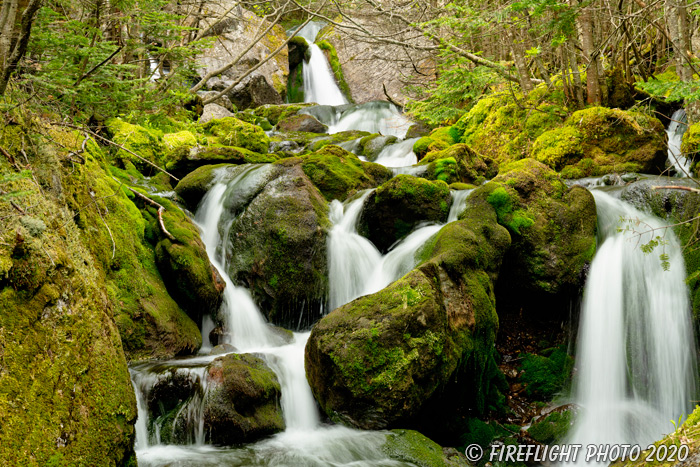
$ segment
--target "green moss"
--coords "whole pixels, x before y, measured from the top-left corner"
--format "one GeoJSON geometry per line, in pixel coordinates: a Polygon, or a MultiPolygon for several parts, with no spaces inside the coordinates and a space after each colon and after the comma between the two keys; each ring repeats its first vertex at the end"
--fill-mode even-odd
{"type": "Polygon", "coordinates": [[[302,170],[319,189],[326,199],[330,201],[334,199],[344,200],[349,196],[359,190],[375,186],[389,179],[393,175],[389,169],[369,162],[363,162],[357,156],[344,150],[337,146],[329,145],[318,151],[302,158],[302,170]]]}
{"type": "Polygon", "coordinates": [[[287,84],[287,99],[289,103],[297,103],[304,102],[305,97],[303,77],[303,68],[301,65],[296,67],[290,75],[287,84]]]}
{"type": "MultiPolygon", "coordinates": [[[[149,161],[159,166],[164,151],[164,147],[162,143],[162,132],[146,128],[126,122],[119,118],[113,118],[106,121],[107,129],[113,141],[123,146],[149,161]]],[[[126,151],[119,150],[116,155],[122,166],[128,161],[132,163],[142,172],[148,174],[152,173],[156,170],[150,166],[126,151]]]]}
{"type": "Polygon", "coordinates": [[[246,149],[258,153],[267,153],[270,141],[268,137],[260,127],[240,120],[234,117],[224,117],[226,118],[212,120],[201,126],[205,133],[218,137],[218,141],[225,146],[233,146],[246,149]]]}
{"type": "Polygon", "coordinates": [[[513,203],[511,195],[502,187],[498,187],[488,196],[488,201],[495,209],[500,223],[508,228],[513,233],[521,234],[521,228],[528,228],[534,224],[534,220],[528,216],[527,212],[521,209],[513,211],[513,203]]]}
{"type": "Polygon", "coordinates": [[[252,110],[253,114],[257,116],[266,118],[274,127],[281,119],[297,114],[300,109],[312,106],[315,104],[295,103],[291,104],[275,105],[269,104],[260,106],[252,110]]]}
{"type": "Polygon", "coordinates": [[[497,174],[498,166],[489,158],[483,157],[475,152],[465,144],[455,144],[443,150],[437,151],[432,151],[420,161],[420,165],[428,165],[427,171],[425,177],[429,179],[443,180],[447,183],[453,183],[457,182],[475,184],[481,184],[484,180],[493,178],[497,174]]]}
{"type": "Polygon", "coordinates": [[[177,133],[170,133],[163,135],[163,144],[166,149],[171,151],[178,148],[183,147],[189,148],[193,147],[197,145],[197,140],[195,136],[192,132],[184,130],[177,133]]]}
{"type": "Polygon", "coordinates": [[[332,71],[333,71],[338,86],[343,94],[350,103],[354,102],[350,88],[345,79],[341,64],[336,51],[332,44],[326,40],[316,41],[316,44],[325,54],[332,71]]]}
{"type": "Polygon", "coordinates": [[[393,459],[404,462],[408,462],[421,467],[443,467],[450,464],[443,453],[442,447],[433,441],[416,431],[410,430],[396,429],[387,435],[386,441],[382,447],[382,450],[393,459]]]}
{"type": "Polygon", "coordinates": [[[526,393],[531,397],[544,401],[550,401],[556,394],[562,390],[570,379],[573,368],[573,358],[569,356],[564,345],[551,350],[548,356],[529,354],[525,355],[520,368],[522,372],[520,379],[526,386],[526,393]]]}
{"type": "Polygon", "coordinates": [[[545,444],[555,444],[565,439],[566,435],[573,424],[573,413],[569,410],[561,412],[554,412],[532,424],[527,431],[530,437],[536,441],[545,444]]]}
{"type": "MultiPolygon", "coordinates": [[[[681,147],[681,151],[684,156],[694,161],[698,161],[698,153],[700,153],[700,123],[696,123],[689,126],[685,133],[683,135],[681,147]]],[[[696,164],[693,169],[697,175],[698,167],[696,164]]]]}

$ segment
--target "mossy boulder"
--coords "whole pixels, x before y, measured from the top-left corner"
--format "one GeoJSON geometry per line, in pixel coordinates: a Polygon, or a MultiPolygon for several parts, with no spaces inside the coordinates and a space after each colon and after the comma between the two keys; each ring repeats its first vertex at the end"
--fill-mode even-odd
{"type": "Polygon", "coordinates": [[[234,117],[223,118],[212,120],[202,125],[202,128],[205,134],[212,135],[218,138],[218,142],[224,146],[233,146],[264,154],[268,152],[270,142],[268,137],[260,127],[240,120],[234,117]]]}
{"type": "Polygon", "coordinates": [[[312,182],[321,192],[328,201],[335,199],[343,200],[360,190],[374,187],[389,180],[393,175],[391,170],[381,165],[362,161],[355,155],[344,150],[338,146],[328,145],[312,154],[302,157],[301,167],[312,182]]]}
{"type": "Polygon", "coordinates": [[[249,123],[256,125],[260,127],[265,131],[269,131],[273,129],[273,125],[269,121],[267,118],[261,116],[255,115],[252,109],[248,109],[241,112],[236,113],[234,116],[240,120],[249,123]]]}
{"type": "Polygon", "coordinates": [[[441,127],[435,129],[428,135],[421,136],[414,144],[413,150],[416,154],[419,161],[427,154],[436,151],[440,151],[446,149],[450,146],[460,141],[460,134],[451,127],[441,127]]]}
{"type": "Polygon", "coordinates": [[[219,171],[235,169],[237,167],[227,164],[219,164],[215,165],[206,165],[199,168],[190,173],[178,182],[174,189],[189,210],[194,212],[204,196],[215,181],[219,171]]]}
{"type": "Polygon", "coordinates": [[[307,114],[301,114],[283,118],[277,123],[276,130],[280,132],[295,132],[297,131],[313,133],[328,133],[328,126],[320,122],[312,116],[307,114]]]}
{"type": "Polygon", "coordinates": [[[170,133],[163,135],[162,139],[164,148],[169,151],[172,151],[183,147],[188,148],[192,148],[198,144],[197,137],[190,131],[185,130],[175,133],[170,133]]]}
{"type": "Polygon", "coordinates": [[[305,103],[290,103],[292,104],[272,105],[263,105],[251,110],[254,115],[266,118],[272,125],[276,125],[280,120],[286,117],[295,115],[302,109],[313,106],[315,104],[305,103]]]}
{"type": "Polygon", "coordinates": [[[488,202],[496,209],[499,223],[509,229],[514,241],[505,258],[501,279],[504,285],[504,302],[540,313],[568,314],[566,305],[570,299],[577,297],[585,279],[585,272],[595,252],[596,243],[595,239],[597,220],[595,202],[590,192],[579,186],[568,188],[552,169],[532,159],[524,159],[501,167],[500,174],[483,188],[488,192],[488,202]],[[527,303],[523,303],[523,294],[529,298],[527,303]]]}
{"type": "Polygon", "coordinates": [[[540,86],[526,97],[515,93],[515,98],[508,92],[490,95],[482,99],[451,128],[451,135],[459,142],[466,143],[478,153],[491,158],[499,163],[521,159],[529,156],[534,142],[545,131],[560,127],[568,115],[565,105],[563,92],[559,90],[550,91],[544,86],[540,86]]]}
{"type": "Polygon", "coordinates": [[[375,161],[385,147],[396,142],[398,138],[390,135],[384,135],[374,134],[361,138],[359,146],[359,155],[364,156],[369,161],[375,161]]]}
{"type": "Polygon", "coordinates": [[[417,431],[402,429],[395,429],[388,434],[382,450],[393,459],[404,462],[409,462],[420,467],[469,467],[466,457],[456,452],[445,452],[441,446],[417,431]]]}
{"type": "Polygon", "coordinates": [[[440,151],[434,151],[420,161],[420,165],[428,165],[425,179],[441,180],[449,184],[455,183],[480,184],[487,179],[493,178],[498,173],[498,165],[490,158],[480,156],[465,144],[456,144],[440,151]]]}
{"type": "Polygon", "coordinates": [[[659,120],[642,113],[602,107],[592,107],[574,113],[561,128],[552,129],[541,134],[532,146],[532,157],[558,171],[566,178],[578,178],[601,175],[614,172],[638,172],[659,174],[664,171],[667,157],[666,138],[663,126],[659,120]]]}
{"type": "Polygon", "coordinates": [[[495,307],[494,287],[503,254],[510,244],[510,236],[506,229],[498,225],[495,212],[483,195],[471,197],[461,220],[446,225],[424,246],[419,266],[378,293],[361,297],[331,312],[315,325],[306,346],[306,365],[307,379],[320,406],[331,419],[356,427],[374,429],[419,425],[428,431],[440,432],[446,424],[445,420],[457,413],[483,413],[489,407],[499,373],[493,358],[493,349],[498,323],[495,307]]]}
{"type": "Polygon", "coordinates": [[[415,226],[424,221],[441,223],[446,221],[448,215],[451,198],[448,185],[442,181],[429,181],[425,179],[403,174],[395,177],[378,187],[365,201],[359,223],[358,232],[373,242],[380,251],[386,252],[397,241],[409,234],[415,226]]]}
{"type": "Polygon", "coordinates": [[[208,147],[182,147],[172,152],[167,159],[166,168],[169,172],[178,177],[183,177],[203,165],[220,164],[270,163],[279,159],[273,154],[262,154],[254,152],[244,148],[231,146],[210,146],[208,147]]]}
{"type": "MultiPolygon", "coordinates": [[[[202,318],[206,313],[216,317],[222,302],[225,283],[216,269],[209,261],[205,246],[200,238],[199,230],[185,214],[173,203],[166,199],[156,198],[158,202],[166,208],[163,214],[164,225],[175,240],[168,238],[159,230],[159,241],[155,246],[156,264],[169,293],[194,322],[201,326],[202,318]]],[[[152,207],[145,207],[151,215],[157,218],[157,210],[152,207]]]]}
{"type": "MultiPolygon", "coordinates": [[[[681,149],[682,154],[687,158],[695,162],[699,159],[698,155],[700,152],[700,123],[696,123],[689,126],[685,133],[683,135],[681,149]]],[[[697,176],[698,172],[698,167],[694,163],[691,167],[691,171],[697,176]]]]}
{"type": "MultiPolygon", "coordinates": [[[[347,143],[355,140],[359,149],[359,140],[370,134],[368,132],[355,130],[348,130],[329,135],[319,136],[310,142],[307,149],[311,151],[316,151],[329,144],[338,145],[342,143],[347,143]]],[[[342,146],[346,148],[346,145],[342,146]]]]}
{"type": "Polygon", "coordinates": [[[203,413],[204,429],[208,439],[212,444],[229,446],[252,442],[267,436],[283,431],[285,427],[280,404],[281,392],[280,385],[274,372],[259,358],[249,354],[230,354],[214,360],[206,369],[209,386],[204,398],[203,413]]]}
{"type": "MultiPolygon", "coordinates": [[[[156,165],[160,165],[161,160],[166,150],[162,142],[162,132],[127,122],[119,118],[112,118],[105,122],[108,133],[112,140],[128,149],[139,156],[156,165]]],[[[121,149],[116,152],[116,159],[123,168],[127,162],[133,163],[140,172],[148,175],[153,173],[157,170],[132,154],[121,149]]]]}
{"type": "Polygon", "coordinates": [[[308,326],[319,317],[324,304],[327,287],[327,269],[325,249],[318,246],[324,245],[329,227],[327,202],[303,171],[298,159],[283,159],[267,169],[255,188],[250,190],[251,200],[237,200],[237,204],[228,203],[232,212],[240,212],[231,225],[227,249],[229,274],[236,282],[244,284],[251,290],[253,297],[272,323],[291,329],[308,326]]]}
{"type": "Polygon", "coordinates": [[[539,443],[551,445],[565,440],[567,434],[574,423],[574,414],[571,409],[555,410],[546,415],[540,417],[532,422],[527,430],[528,436],[539,443]]]}
{"type": "MultiPolygon", "coordinates": [[[[66,149],[44,143],[26,147],[25,151],[42,188],[27,173],[19,174],[3,159],[0,163],[0,190],[11,194],[13,203],[25,210],[23,214],[8,202],[0,203],[0,216],[3,220],[0,232],[0,356],[0,465],[125,465],[136,460],[133,451],[136,403],[115,318],[120,304],[113,300],[101,265],[94,256],[89,243],[107,232],[97,213],[98,207],[104,215],[105,199],[98,198],[97,207],[85,207],[96,202],[89,198],[88,190],[97,188],[94,184],[83,186],[87,198],[82,214],[66,207],[64,196],[71,196],[68,185],[84,171],[97,169],[80,165],[64,167],[60,163],[66,149]],[[92,230],[101,231],[92,238],[92,230]]],[[[79,149],[84,136],[43,129],[55,139],[73,150],[79,149]]],[[[1,143],[18,158],[21,145],[6,144],[6,139],[1,143]]],[[[104,217],[114,227],[117,217],[104,217]]],[[[102,173],[96,185],[107,184],[102,173]]],[[[119,187],[116,183],[109,190],[110,195],[119,187]]],[[[125,200],[117,190],[118,203],[125,200]]]]}

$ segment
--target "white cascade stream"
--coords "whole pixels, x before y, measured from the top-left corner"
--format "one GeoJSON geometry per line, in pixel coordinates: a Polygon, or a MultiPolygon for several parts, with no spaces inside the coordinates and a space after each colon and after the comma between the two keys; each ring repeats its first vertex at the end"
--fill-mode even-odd
{"type": "Polygon", "coordinates": [[[668,136],[668,161],[675,167],[678,177],[686,177],[690,172],[691,161],[682,155],[681,146],[683,135],[688,128],[687,121],[687,117],[684,109],[679,109],[674,112],[666,132],[668,136]]]}
{"type": "MultiPolygon", "coordinates": [[[[601,242],[591,265],[585,289],[579,334],[573,397],[580,409],[575,423],[566,442],[585,445],[637,444],[644,447],[675,429],[670,421],[690,413],[696,386],[693,377],[696,373],[695,350],[684,262],[679,243],[671,230],[656,230],[655,235],[665,235],[666,245],[657,247],[652,253],[646,254],[639,247],[654,238],[647,231],[664,227],[664,223],[659,219],[641,212],[604,192],[593,191],[596,201],[601,242]],[[669,271],[664,271],[659,255],[664,251],[669,257],[669,271]],[[641,220],[620,225],[620,219],[641,220]],[[625,232],[627,224],[634,228],[625,232]]],[[[579,456],[579,465],[585,465],[583,456],[579,456]]],[[[603,466],[608,463],[590,463],[603,466]]]]}
{"type": "Polygon", "coordinates": [[[297,35],[304,38],[307,42],[309,46],[309,60],[303,64],[303,73],[304,101],[308,103],[316,103],[324,105],[343,105],[348,103],[338,86],[336,82],[335,77],[323,52],[314,42],[318,33],[322,29],[323,24],[316,22],[309,22],[297,35]]]}

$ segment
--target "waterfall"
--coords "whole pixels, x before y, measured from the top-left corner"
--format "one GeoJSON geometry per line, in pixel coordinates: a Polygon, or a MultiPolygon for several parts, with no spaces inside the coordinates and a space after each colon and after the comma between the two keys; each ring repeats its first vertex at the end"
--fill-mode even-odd
{"type": "MultiPolygon", "coordinates": [[[[330,216],[333,227],[329,235],[328,252],[330,267],[329,280],[330,284],[329,303],[332,310],[361,296],[377,292],[409,272],[416,264],[416,252],[446,224],[423,224],[418,226],[406,237],[398,242],[383,256],[371,242],[357,233],[357,225],[365,200],[372,190],[367,190],[362,195],[348,203],[345,207],[337,200],[332,201],[330,216]]],[[[471,190],[451,191],[453,200],[447,222],[455,221],[466,207],[466,200],[471,190]]]]}
{"type": "Polygon", "coordinates": [[[323,51],[314,42],[318,33],[323,26],[320,22],[309,22],[297,35],[303,37],[307,42],[309,46],[309,60],[303,64],[303,76],[304,96],[305,102],[310,103],[314,102],[323,105],[340,105],[347,104],[347,100],[337,85],[334,73],[331,69],[323,51]]]}
{"type": "Polygon", "coordinates": [[[413,147],[418,138],[412,138],[399,143],[393,144],[385,147],[379,154],[374,162],[378,163],[387,167],[402,167],[411,166],[418,163],[416,154],[413,151],[413,147]]]}
{"type": "Polygon", "coordinates": [[[681,146],[683,135],[688,128],[687,121],[687,117],[684,109],[679,109],[674,112],[666,132],[668,136],[668,162],[673,165],[677,172],[677,176],[686,177],[690,172],[691,161],[682,155],[681,146]]]}
{"type": "Polygon", "coordinates": [[[591,265],[585,289],[579,334],[573,396],[580,409],[577,419],[567,442],[586,445],[595,444],[640,444],[642,448],[674,429],[671,422],[690,412],[695,389],[696,362],[688,293],[685,282],[686,272],[679,242],[671,230],[661,230],[665,225],[661,220],[645,214],[602,192],[594,191],[597,209],[601,243],[591,265]],[[663,236],[666,243],[646,255],[640,247],[657,235],[663,236]],[[669,255],[668,271],[664,270],[659,255],[663,252],[669,255]],[[630,220],[621,226],[620,219],[630,220]]]}

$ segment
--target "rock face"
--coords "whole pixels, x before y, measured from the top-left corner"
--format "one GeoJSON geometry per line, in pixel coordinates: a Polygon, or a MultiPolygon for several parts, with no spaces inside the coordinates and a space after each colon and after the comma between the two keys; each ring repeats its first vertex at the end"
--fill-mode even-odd
{"type": "MultiPolygon", "coordinates": [[[[217,40],[196,59],[200,67],[196,69],[200,77],[229,64],[233,59],[241,55],[252,42],[258,33],[270,26],[269,22],[242,8],[233,1],[226,1],[208,4],[200,23],[203,27],[212,26],[207,35],[217,35],[217,40]],[[219,19],[227,12],[223,20],[219,19]]],[[[268,61],[236,88],[228,94],[229,99],[239,110],[263,104],[281,104],[283,100],[281,94],[285,93],[288,71],[288,60],[286,47],[272,59],[268,61]]],[[[237,64],[218,76],[210,79],[207,84],[210,89],[219,90],[226,88],[251,67],[259,63],[286,40],[286,33],[280,25],[276,26],[246,53],[242,57],[237,64]]]]}
{"type": "Polygon", "coordinates": [[[484,187],[489,193],[487,200],[496,209],[499,224],[507,227],[514,241],[504,260],[500,280],[504,285],[503,302],[530,309],[535,313],[550,313],[558,311],[566,318],[568,311],[568,300],[576,298],[585,280],[585,271],[595,252],[596,244],[595,236],[597,221],[595,202],[590,192],[578,185],[568,189],[556,173],[544,165],[528,158],[502,167],[500,174],[484,187]]]}
{"type": "Polygon", "coordinates": [[[207,373],[209,384],[204,400],[204,431],[209,434],[211,444],[231,446],[251,442],[284,430],[284,422],[280,405],[281,389],[276,376],[262,360],[250,354],[230,354],[214,360],[207,368],[207,373]]]}
{"type": "MultiPolygon", "coordinates": [[[[0,205],[0,215],[3,219],[0,231],[0,368],[0,465],[127,465],[136,460],[133,451],[136,403],[115,318],[120,311],[113,283],[107,281],[100,262],[112,258],[112,244],[96,209],[101,210],[121,248],[128,248],[121,231],[116,230],[117,213],[104,211],[107,205],[122,214],[119,207],[131,205],[131,212],[138,211],[108,175],[102,171],[91,152],[97,148],[89,142],[85,163],[64,171],[58,158],[59,150],[54,153],[49,144],[26,150],[33,167],[56,168],[47,174],[42,168],[34,171],[43,189],[30,178],[20,178],[10,183],[3,183],[3,189],[17,194],[14,200],[18,205],[34,207],[23,216],[7,202],[0,205]],[[79,214],[65,206],[72,197],[97,206],[79,214]],[[90,190],[94,190],[97,201],[90,197],[90,190]]],[[[0,144],[11,152],[23,146],[19,138],[9,145],[7,139],[10,131],[8,126],[0,139],[0,144]]],[[[118,269],[117,260],[126,257],[121,250],[111,263],[118,269]]],[[[133,237],[138,226],[126,225],[133,237]]],[[[54,134],[68,141],[68,134],[54,134]]],[[[4,164],[3,175],[11,173],[4,164]]]]}
{"type": "Polygon", "coordinates": [[[293,329],[310,325],[319,317],[327,290],[327,268],[325,247],[327,231],[330,226],[327,216],[328,206],[325,200],[303,171],[297,160],[282,160],[270,168],[259,189],[247,203],[237,207],[230,207],[240,213],[232,223],[228,240],[228,254],[229,274],[234,280],[249,287],[255,300],[272,323],[293,329]]]}
{"type": "Polygon", "coordinates": [[[443,222],[447,220],[451,199],[448,185],[442,181],[430,181],[408,175],[398,175],[379,187],[366,200],[359,223],[358,231],[364,236],[371,240],[379,250],[385,252],[398,240],[406,236],[420,221],[443,222]]]}
{"type": "Polygon", "coordinates": [[[492,159],[478,155],[465,144],[455,144],[443,150],[432,152],[420,161],[420,165],[427,165],[427,170],[425,178],[433,180],[441,180],[449,184],[455,183],[480,184],[485,180],[493,178],[498,173],[498,166],[492,159]]]}
{"type": "Polygon", "coordinates": [[[334,199],[345,200],[350,195],[360,190],[374,187],[390,179],[393,175],[391,170],[381,165],[362,161],[355,155],[344,150],[337,146],[328,145],[312,154],[303,157],[301,166],[304,172],[329,202],[334,199]]]}
{"type": "Polygon", "coordinates": [[[602,175],[613,172],[637,172],[659,174],[664,171],[667,157],[666,137],[663,126],[659,120],[642,113],[597,107],[593,107],[575,112],[565,123],[563,127],[548,131],[539,136],[532,147],[532,157],[559,171],[564,178],[579,178],[590,176],[602,175]]]}
{"type": "Polygon", "coordinates": [[[320,320],[313,329],[306,347],[306,367],[307,377],[317,401],[331,418],[356,427],[375,429],[420,423],[426,429],[439,431],[444,422],[436,413],[454,413],[462,408],[479,414],[488,405],[498,373],[492,356],[498,321],[495,309],[494,287],[503,254],[511,243],[508,230],[498,225],[495,210],[486,200],[487,192],[480,188],[472,194],[461,220],[447,225],[424,248],[421,257],[425,259],[418,267],[380,292],[361,297],[335,310],[320,320]]]}

